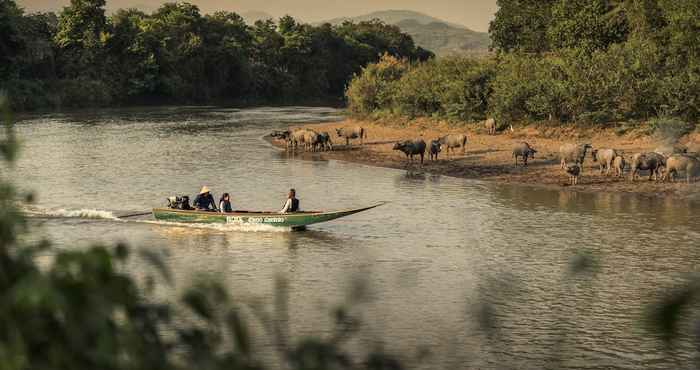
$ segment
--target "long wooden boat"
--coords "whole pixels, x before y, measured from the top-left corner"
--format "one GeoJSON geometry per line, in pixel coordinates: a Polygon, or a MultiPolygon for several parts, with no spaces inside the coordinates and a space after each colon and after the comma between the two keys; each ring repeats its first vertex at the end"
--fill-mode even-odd
{"type": "Polygon", "coordinates": [[[153,215],[157,220],[182,223],[219,223],[245,225],[268,225],[280,227],[290,227],[293,229],[302,229],[310,225],[329,221],[348,216],[375,208],[385,204],[386,203],[379,203],[371,206],[357,209],[325,212],[319,211],[311,211],[283,214],[271,212],[237,211],[230,213],[182,210],[166,208],[157,208],[153,209],[153,215]]]}

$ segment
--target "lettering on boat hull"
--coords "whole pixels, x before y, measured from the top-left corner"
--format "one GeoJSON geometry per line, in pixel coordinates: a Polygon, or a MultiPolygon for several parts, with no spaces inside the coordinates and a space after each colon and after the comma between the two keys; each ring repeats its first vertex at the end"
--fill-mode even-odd
{"type": "Polygon", "coordinates": [[[286,218],[280,217],[252,217],[230,216],[226,216],[226,223],[237,224],[267,224],[284,223],[286,218]]]}

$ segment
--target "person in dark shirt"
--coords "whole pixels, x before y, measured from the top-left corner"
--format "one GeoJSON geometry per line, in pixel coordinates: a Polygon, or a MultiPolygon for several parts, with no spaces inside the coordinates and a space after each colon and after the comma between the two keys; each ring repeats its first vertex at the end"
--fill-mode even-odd
{"type": "Polygon", "coordinates": [[[290,213],[299,212],[300,208],[299,205],[299,201],[296,197],[295,194],[296,195],[295,189],[290,189],[289,193],[288,194],[288,198],[283,208],[280,212],[281,213],[290,213]]]}
{"type": "Polygon", "coordinates": [[[195,198],[193,202],[194,207],[198,210],[211,211],[216,211],[218,210],[214,199],[207,186],[203,186],[199,194],[195,198]]]}

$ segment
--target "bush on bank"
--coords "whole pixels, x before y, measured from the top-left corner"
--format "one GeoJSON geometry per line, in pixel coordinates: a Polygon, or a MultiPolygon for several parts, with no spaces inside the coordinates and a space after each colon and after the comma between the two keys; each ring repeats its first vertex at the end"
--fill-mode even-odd
{"type": "Polygon", "coordinates": [[[656,46],[642,42],[612,46],[606,51],[601,50],[588,54],[578,50],[567,50],[560,53],[541,56],[515,53],[480,59],[457,57],[427,61],[415,64],[394,61],[390,63],[403,65],[400,74],[391,74],[389,78],[375,71],[386,67],[386,59],[370,65],[352,79],[346,94],[351,113],[367,116],[381,111],[412,118],[425,117],[470,122],[493,116],[502,121],[554,121],[564,123],[602,124],[631,120],[646,120],[659,116],[670,116],[694,123],[700,116],[700,70],[689,68],[676,68],[661,61],[656,46]],[[372,89],[365,87],[370,80],[372,89]]]}

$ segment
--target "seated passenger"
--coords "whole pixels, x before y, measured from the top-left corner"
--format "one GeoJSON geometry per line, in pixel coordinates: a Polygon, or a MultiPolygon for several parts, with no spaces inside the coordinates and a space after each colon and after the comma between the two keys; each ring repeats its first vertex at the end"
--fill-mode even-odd
{"type": "Polygon", "coordinates": [[[295,193],[295,189],[290,189],[289,193],[288,194],[288,198],[283,208],[280,212],[281,213],[291,213],[298,212],[300,211],[299,204],[299,200],[295,197],[296,191],[295,193]]]}
{"type": "Polygon", "coordinates": [[[221,198],[219,204],[219,208],[220,212],[225,213],[229,213],[233,212],[232,206],[230,201],[230,197],[228,193],[224,193],[221,198]]]}
{"type": "Polygon", "coordinates": [[[203,186],[199,194],[195,198],[193,202],[194,207],[198,210],[209,211],[218,211],[215,203],[214,198],[211,194],[207,186],[203,186]]]}
{"type": "Polygon", "coordinates": [[[180,208],[182,210],[193,210],[195,209],[191,207],[190,204],[189,196],[183,196],[181,201],[180,208]]]}

